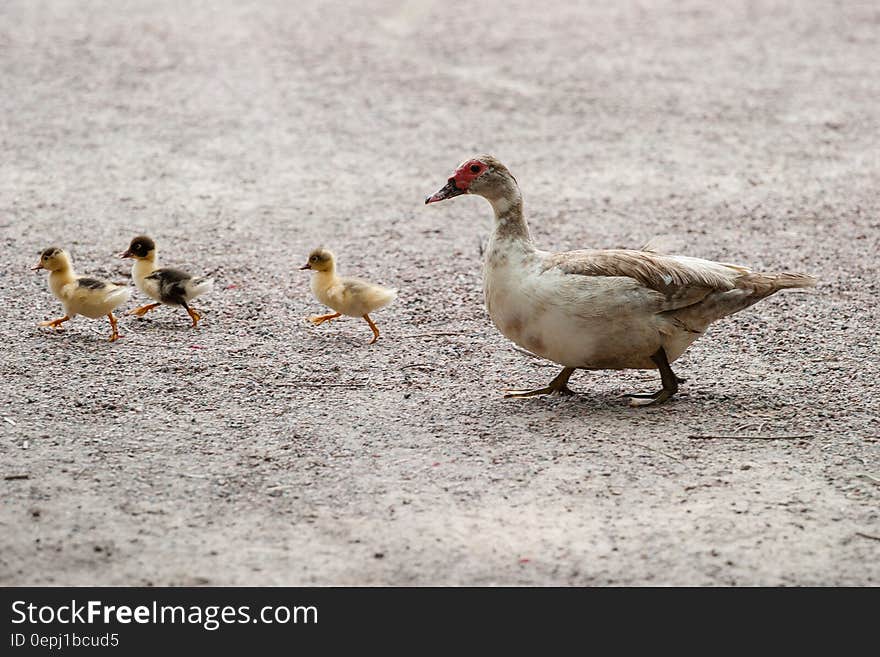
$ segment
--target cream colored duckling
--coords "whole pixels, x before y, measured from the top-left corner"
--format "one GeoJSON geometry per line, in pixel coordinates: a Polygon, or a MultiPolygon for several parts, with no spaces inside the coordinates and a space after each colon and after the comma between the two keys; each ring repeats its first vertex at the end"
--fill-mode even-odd
{"type": "Polygon", "coordinates": [[[337,312],[318,316],[311,315],[307,319],[317,326],[343,315],[362,318],[369,324],[374,336],[369,344],[375,343],[381,333],[369,316],[370,312],[376,311],[392,302],[397,294],[396,290],[386,288],[355,278],[340,277],[336,274],[335,255],[328,250],[320,248],[312,251],[306,264],[299,269],[304,270],[315,270],[311,283],[311,288],[316,299],[337,312]]]}
{"type": "Polygon", "coordinates": [[[173,268],[157,268],[157,252],[155,242],[150,238],[144,235],[133,238],[127,250],[119,254],[119,258],[133,258],[132,277],[138,289],[157,302],[138,307],[126,314],[141,317],[151,310],[161,305],[182,306],[192,318],[192,328],[196,327],[202,316],[188,305],[191,300],[213,289],[213,279],[207,276],[198,277],[181,270],[173,268]]]}
{"type": "Polygon", "coordinates": [[[105,316],[109,319],[112,330],[110,341],[114,342],[120,337],[117,325],[117,318],[112,314],[114,310],[129,299],[131,292],[129,288],[91,277],[78,276],[74,273],[69,256],[63,249],[56,247],[49,247],[42,252],[39,262],[33,267],[34,270],[45,269],[50,271],[48,281],[49,289],[61,302],[65,311],[65,316],[58,319],[41,322],[38,326],[47,326],[57,329],[66,321],[73,319],[77,314],[95,319],[105,316]]]}

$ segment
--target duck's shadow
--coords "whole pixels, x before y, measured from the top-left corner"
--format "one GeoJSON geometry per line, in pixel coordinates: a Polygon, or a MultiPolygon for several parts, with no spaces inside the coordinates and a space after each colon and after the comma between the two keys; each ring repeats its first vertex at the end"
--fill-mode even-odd
{"type": "Polygon", "coordinates": [[[776,396],[769,396],[765,399],[755,398],[751,391],[736,391],[717,394],[710,390],[680,393],[672,399],[661,404],[635,407],[629,405],[629,401],[622,392],[576,392],[571,395],[550,395],[525,398],[505,398],[502,391],[487,401],[487,406],[493,407],[496,413],[508,416],[526,417],[551,412],[559,419],[574,419],[587,420],[594,418],[670,421],[679,422],[693,420],[696,415],[705,420],[717,415],[737,414],[744,408],[756,411],[775,409],[776,396]]]}
{"type": "Polygon", "coordinates": [[[60,347],[68,347],[74,345],[85,348],[90,346],[113,345],[110,340],[110,325],[106,324],[106,330],[99,330],[94,327],[82,325],[76,326],[69,326],[59,329],[54,329],[43,327],[34,327],[33,336],[35,340],[42,340],[45,344],[60,347]]]}
{"type": "Polygon", "coordinates": [[[139,332],[150,331],[169,331],[178,332],[184,329],[194,331],[198,331],[200,327],[193,327],[188,318],[175,319],[174,317],[146,317],[126,316],[119,321],[120,330],[127,328],[132,328],[139,332]]]}

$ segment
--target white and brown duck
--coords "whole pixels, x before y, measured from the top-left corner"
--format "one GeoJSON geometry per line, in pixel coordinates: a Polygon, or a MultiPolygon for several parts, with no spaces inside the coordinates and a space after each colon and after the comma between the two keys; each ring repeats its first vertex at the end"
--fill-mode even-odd
{"type": "Polygon", "coordinates": [[[488,200],[495,213],[494,227],[484,258],[484,293],[489,316],[502,334],[524,349],[564,366],[559,375],[546,387],[527,391],[510,391],[507,396],[520,397],[548,394],[572,394],[566,383],[576,369],[658,369],[663,386],[658,392],[627,395],[634,406],[661,403],[676,394],[680,381],[669,367],[713,322],[744,309],[782,289],[812,287],[817,279],[801,273],[756,273],[745,267],[684,256],[666,255],[647,250],[582,250],[554,253],[539,250],[533,244],[523,212],[523,201],[517,182],[505,166],[492,156],[482,155],[467,160],[458,167],[446,185],[425,200],[426,205],[464,194],[476,194],[488,200]]]}
{"type": "Polygon", "coordinates": [[[195,298],[210,291],[213,287],[213,279],[208,276],[195,276],[183,270],[169,267],[159,268],[155,241],[147,236],[141,235],[132,239],[127,250],[119,254],[119,258],[133,258],[132,277],[136,286],[141,292],[156,301],[139,307],[126,314],[141,317],[151,310],[161,305],[179,306],[185,309],[192,321],[192,327],[196,328],[201,317],[189,304],[195,298]]]}
{"type": "Polygon", "coordinates": [[[128,300],[131,294],[131,289],[101,279],[78,275],[74,272],[70,257],[66,251],[59,247],[49,247],[42,252],[38,262],[32,269],[37,270],[44,269],[49,271],[48,284],[53,295],[60,300],[66,314],[61,318],[41,322],[39,326],[50,327],[57,330],[66,322],[79,315],[95,319],[107,316],[111,326],[110,342],[115,342],[120,336],[115,315],[113,311],[128,300]]]}

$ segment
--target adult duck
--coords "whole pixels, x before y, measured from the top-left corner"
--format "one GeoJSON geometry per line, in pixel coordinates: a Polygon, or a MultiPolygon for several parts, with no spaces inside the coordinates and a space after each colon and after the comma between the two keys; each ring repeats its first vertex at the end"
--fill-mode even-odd
{"type": "Polygon", "coordinates": [[[744,309],[782,289],[812,287],[817,279],[801,273],[758,273],[742,266],[715,262],[692,257],[666,255],[647,250],[582,250],[554,253],[539,250],[533,245],[523,213],[522,196],[516,180],[504,165],[492,156],[480,155],[462,163],[439,191],[425,199],[426,205],[464,194],[477,194],[490,202],[495,214],[494,228],[485,253],[484,292],[489,316],[502,334],[524,349],[564,367],[548,386],[534,390],[508,391],[507,397],[525,397],[548,394],[572,394],[567,384],[575,369],[658,369],[663,387],[657,392],[626,395],[634,407],[664,402],[675,394],[681,381],[669,367],[713,322],[744,309]]]}

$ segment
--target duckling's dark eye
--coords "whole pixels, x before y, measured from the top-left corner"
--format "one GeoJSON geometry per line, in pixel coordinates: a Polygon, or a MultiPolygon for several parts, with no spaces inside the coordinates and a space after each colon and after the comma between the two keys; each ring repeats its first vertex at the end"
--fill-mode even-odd
{"type": "Polygon", "coordinates": [[[312,262],[316,262],[318,261],[318,257],[316,256],[311,256],[310,261],[312,262]]]}
{"type": "Polygon", "coordinates": [[[480,169],[481,168],[477,165],[471,165],[470,170],[471,172],[475,173],[479,173],[480,169]]]}

